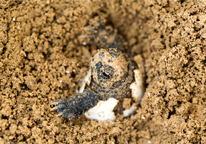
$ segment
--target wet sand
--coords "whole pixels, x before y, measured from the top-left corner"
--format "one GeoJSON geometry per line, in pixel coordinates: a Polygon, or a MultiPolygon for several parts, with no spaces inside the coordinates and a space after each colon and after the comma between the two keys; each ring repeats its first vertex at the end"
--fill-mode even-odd
{"type": "Polygon", "coordinates": [[[184,1],[178,0],[173,1],[159,0],[148,0],[135,2],[131,1],[123,2],[100,2],[80,1],[76,2],[66,1],[57,2],[43,1],[21,1],[15,2],[11,0],[9,1],[3,1],[0,5],[0,106],[0,143],[103,143],[206,143],[206,106],[206,77],[205,73],[206,67],[206,8],[206,2],[199,0],[195,1],[189,0],[184,1]],[[145,62],[146,82],[147,87],[140,107],[135,114],[127,118],[116,119],[113,124],[87,119],[83,116],[75,121],[70,121],[61,117],[57,117],[57,112],[49,112],[52,107],[51,103],[60,98],[67,98],[75,94],[81,85],[81,79],[85,77],[89,67],[90,58],[96,53],[98,47],[83,44],[84,29],[94,16],[104,17],[113,28],[117,30],[119,35],[123,36],[128,43],[134,56],[140,54],[145,62]]]}

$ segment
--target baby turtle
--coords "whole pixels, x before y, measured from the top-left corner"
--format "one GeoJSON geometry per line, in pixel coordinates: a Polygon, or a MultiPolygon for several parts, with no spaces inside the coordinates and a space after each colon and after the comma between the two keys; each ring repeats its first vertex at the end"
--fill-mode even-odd
{"type": "Polygon", "coordinates": [[[129,116],[135,112],[137,108],[137,106],[140,102],[144,92],[143,68],[142,61],[138,62],[137,58],[142,59],[138,56],[132,60],[125,51],[124,41],[122,37],[117,34],[118,33],[111,28],[113,27],[105,26],[101,19],[96,22],[94,22],[89,30],[95,38],[93,40],[91,37],[91,41],[100,48],[97,52],[91,59],[90,68],[85,78],[83,79],[81,89],[80,87],[79,93],[66,99],[61,99],[51,104],[56,104],[58,105],[51,110],[56,110],[57,108],[58,115],[62,115],[63,117],[75,120],[82,115],[85,114],[86,117],[92,119],[96,119],[100,121],[109,120],[115,120],[115,115],[113,111],[118,102],[122,100],[126,97],[132,99],[133,104],[129,109],[124,109],[123,113],[125,117],[129,116]]]}

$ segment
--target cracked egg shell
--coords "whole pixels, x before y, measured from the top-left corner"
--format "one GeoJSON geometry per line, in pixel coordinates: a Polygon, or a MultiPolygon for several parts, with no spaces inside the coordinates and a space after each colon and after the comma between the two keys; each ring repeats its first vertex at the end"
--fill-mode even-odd
{"type": "Polygon", "coordinates": [[[129,62],[128,62],[123,54],[115,48],[110,48],[109,50],[103,49],[98,50],[98,51],[93,57],[91,63],[91,69],[92,77],[93,81],[103,88],[110,89],[118,87],[123,82],[124,82],[127,77],[128,73],[128,66],[129,62]]]}

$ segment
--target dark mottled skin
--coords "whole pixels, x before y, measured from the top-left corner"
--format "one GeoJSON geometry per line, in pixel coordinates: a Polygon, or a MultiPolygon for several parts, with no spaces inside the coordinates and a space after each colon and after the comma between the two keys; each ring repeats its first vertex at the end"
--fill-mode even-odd
{"type": "Polygon", "coordinates": [[[91,67],[90,65],[91,75],[91,80],[90,84],[86,86],[83,92],[75,95],[67,99],[62,99],[58,100],[58,104],[56,108],[58,113],[63,115],[63,117],[71,119],[76,119],[82,115],[88,110],[93,107],[98,103],[98,100],[107,100],[110,98],[114,98],[119,99],[123,98],[128,95],[131,91],[129,87],[134,80],[133,75],[133,70],[137,68],[135,64],[127,57],[128,53],[124,53],[127,48],[123,45],[124,41],[122,37],[117,34],[112,28],[111,26],[105,26],[101,20],[96,21],[98,22],[93,22],[90,26],[89,32],[91,32],[92,36],[90,40],[93,43],[97,45],[100,50],[94,56],[91,61],[91,67]]]}
{"type": "Polygon", "coordinates": [[[99,95],[90,90],[85,89],[83,93],[80,93],[73,96],[68,99],[60,99],[58,102],[58,107],[57,112],[59,113],[63,112],[63,117],[73,119],[79,118],[77,117],[83,115],[84,112],[90,109],[90,108],[95,106],[98,102],[99,95]]]}
{"type": "Polygon", "coordinates": [[[129,86],[133,80],[133,72],[134,66],[133,66],[131,61],[127,60],[126,59],[122,52],[117,50],[118,49],[110,48],[107,50],[100,49],[94,56],[94,60],[91,63],[91,74],[92,76],[90,85],[86,87],[86,89],[90,89],[96,93],[100,96],[99,99],[102,100],[106,100],[109,98],[114,98],[119,99],[128,94],[129,94],[130,90],[129,91],[129,86]],[[103,60],[98,54],[100,53],[100,52],[105,54],[106,55],[103,60]]]}

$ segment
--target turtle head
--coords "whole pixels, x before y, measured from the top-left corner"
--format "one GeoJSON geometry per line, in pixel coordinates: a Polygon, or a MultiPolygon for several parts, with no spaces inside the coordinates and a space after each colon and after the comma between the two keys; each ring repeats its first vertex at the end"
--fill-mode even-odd
{"type": "Polygon", "coordinates": [[[119,51],[115,48],[110,48],[108,49],[101,49],[92,57],[91,64],[91,72],[93,81],[103,88],[107,88],[109,89],[118,87],[123,82],[126,80],[128,73],[128,65],[129,63],[124,56],[121,51],[119,51]]]}

